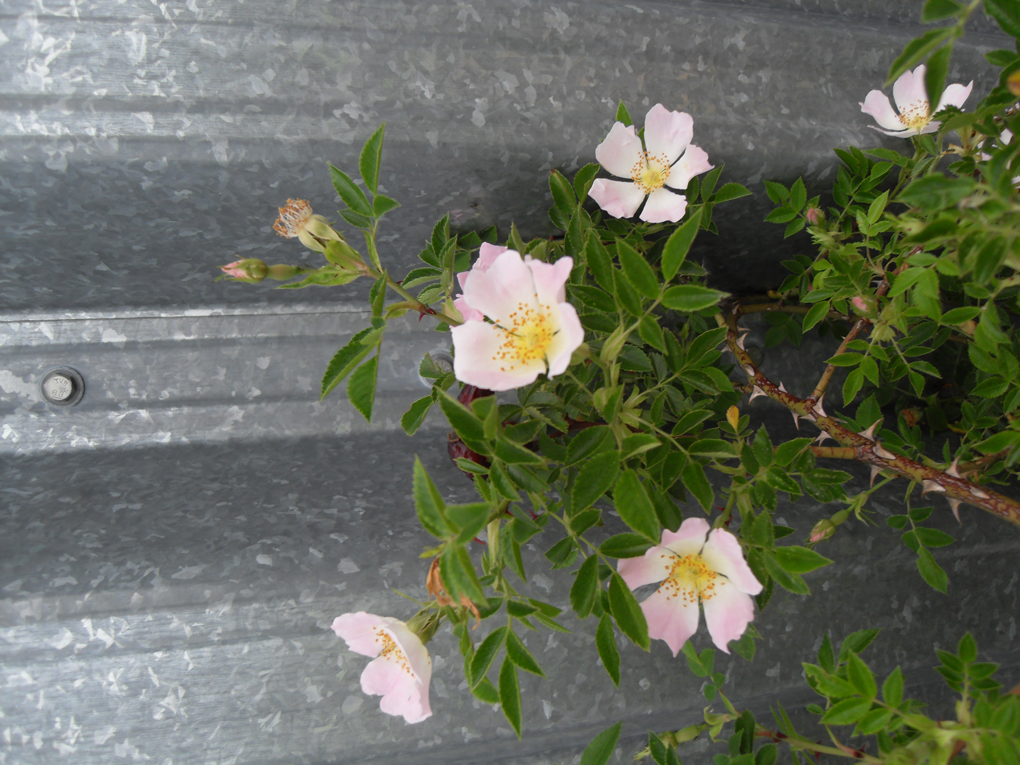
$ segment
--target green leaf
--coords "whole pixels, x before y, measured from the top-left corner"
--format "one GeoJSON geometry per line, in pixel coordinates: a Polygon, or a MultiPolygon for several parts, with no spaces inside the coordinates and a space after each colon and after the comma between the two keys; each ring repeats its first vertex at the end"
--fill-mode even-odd
{"type": "Polygon", "coordinates": [[[644,614],[629,588],[618,574],[614,572],[610,579],[608,592],[613,615],[621,630],[637,645],[647,651],[650,646],[647,623],[644,614]]]}
{"type": "Polygon", "coordinates": [[[476,650],[471,662],[470,668],[471,676],[468,681],[473,685],[478,685],[484,677],[505,639],[508,628],[504,626],[495,630],[486,637],[476,650]]]}
{"type": "Polygon", "coordinates": [[[330,164],[329,169],[333,184],[338,194],[345,204],[355,213],[365,216],[371,216],[372,210],[366,196],[347,174],[330,164]]]}
{"type": "Polygon", "coordinates": [[[925,86],[930,104],[938,104],[943,92],[948,71],[950,58],[952,51],[952,39],[947,44],[935,52],[928,58],[925,76],[925,86]]]}
{"type": "Polygon", "coordinates": [[[634,470],[628,469],[619,477],[614,490],[614,504],[622,520],[635,531],[643,535],[654,544],[658,544],[660,540],[660,528],[654,507],[637,474],[634,470]]]}
{"type": "Polygon", "coordinates": [[[359,160],[359,167],[361,176],[367,187],[374,195],[377,191],[379,170],[381,161],[381,155],[385,124],[383,122],[368,140],[363,147],[359,160]]]}
{"type": "Polygon", "coordinates": [[[527,648],[513,631],[508,631],[506,645],[508,658],[516,665],[522,669],[538,676],[545,677],[545,676],[539,665],[527,648]]]}
{"type": "Polygon", "coordinates": [[[894,707],[899,706],[902,700],[903,696],[904,679],[901,671],[898,666],[893,672],[888,675],[882,686],[882,697],[887,704],[894,707]]]}
{"type": "Polygon", "coordinates": [[[1020,432],[1009,430],[1002,431],[977,444],[975,448],[985,454],[994,454],[1001,451],[1010,448],[1020,441],[1020,432]]]}
{"type": "Polygon", "coordinates": [[[372,202],[374,217],[379,218],[388,212],[400,207],[399,202],[383,194],[377,194],[372,202]]]}
{"type": "Polygon", "coordinates": [[[619,722],[596,736],[589,744],[582,755],[580,765],[606,765],[613,753],[622,728],[623,723],[619,722]]]}
{"type": "Polygon", "coordinates": [[[977,648],[976,643],[972,635],[968,631],[961,640],[958,645],[958,649],[957,653],[961,661],[967,664],[973,663],[977,657],[977,648]]]}
{"type": "Polygon", "coordinates": [[[582,564],[576,572],[575,579],[570,591],[570,602],[573,609],[582,620],[591,613],[599,589],[598,568],[598,559],[597,555],[590,555],[582,564]]]}
{"type": "Polygon", "coordinates": [[[874,699],[877,695],[878,689],[873,675],[871,671],[868,667],[855,653],[851,653],[849,657],[847,669],[848,675],[848,679],[858,693],[868,699],[874,699]]]}
{"type": "Polygon", "coordinates": [[[575,175],[573,183],[573,188],[579,201],[583,202],[586,198],[592,184],[600,169],[599,163],[589,163],[580,169],[575,175]]]}
{"type": "Polygon", "coordinates": [[[582,430],[568,443],[565,465],[573,465],[588,457],[604,450],[602,447],[612,448],[611,431],[607,426],[601,425],[582,430]]]}
{"type": "Polygon", "coordinates": [[[715,305],[723,298],[730,294],[694,284],[686,284],[672,287],[665,292],[662,301],[663,305],[670,309],[685,312],[695,312],[715,305]]]}
{"type": "Polygon", "coordinates": [[[649,314],[642,317],[639,326],[639,333],[642,339],[648,344],[660,351],[666,353],[666,346],[663,332],[655,316],[649,314]]]}
{"type": "Polygon", "coordinates": [[[808,548],[798,546],[776,547],[774,553],[779,563],[785,571],[797,574],[807,573],[829,564],[833,561],[808,548]]]}
{"type": "Polygon", "coordinates": [[[1020,37],[1020,3],[1016,0],[984,0],[984,10],[995,19],[1004,32],[1014,38],[1020,37]]]}
{"type": "Polygon", "coordinates": [[[643,256],[639,253],[625,241],[617,238],[616,248],[624,273],[631,285],[646,297],[653,298],[658,297],[658,281],[654,272],[643,256]]]}
{"type": "Polygon", "coordinates": [[[620,678],[620,657],[616,642],[611,617],[607,614],[602,614],[596,634],[596,642],[598,653],[607,672],[615,685],[619,686],[620,678]]]}
{"type": "Polygon", "coordinates": [[[952,536],[940,530],[926,527],[919,527],[915,529],[916,536],[923,546],[931,548],[943,547],[952,544],[955,540],[952,536]]]}
{"type": "Polygon", "coordinates": [[[625,532],[610,537],[603,542],[599,549],[604,556],[615,558],[630,558],[642,556],[653,545],[643,535],[629,532],[625,532]]]}
{"type": "Polygon", "coordinates": [[[488,503],[482,502],[476,502],[460,505],[448,505],[445,513],[447,520],[460,532],[455,540],[455,544],[465,544],[477,536],[486,525],[490,509],[488,503]]]}
{"type": "Polygon", "coordinates": [[[695,497],[706,512],[710,511],[714,498],[714,492],[705,475],[703,467],[697,462],[690,459],[681,472],[681,478],[684,485],[695,497]]]}
{"type": "Polygon", "coordinates": [[[484,679],[481,683],[470,689],[476,698],[488,704],[495,704],[499,703],[499,697],[498,692],[493,684],[488,679],[484,679]]]}
{"type": "Polygon", "coordinates": [[[945,41],[953,35],[953,28],[943,28],[931,30],[907,44],[900,56],[891,65],[888,77],[885,85],[889,86],[901,75],[906,71],[922,61],[945,41]]]}
{"type": "Polygon", "coordinates": [[[849,698],[836,703],[825,712],[821,719],[822,723],[833,725],[847,725],[855,723],[862,718],[870,710],[871,700],[863,698],[849,698]]]}
{"type": "Polygon", "coordinates": [[[842,392],[844,402],[844,406],[848,406],[854,399],[863,385],[864,379],[864,371],[860,367],[850,372],[845,380],[842,392]]]}
{"type": "Polygon", "coordinates": [[[401,418],[401,426],[407,435],[413,435],[419,428],[423,422],[434,401],[431,394],[413,402],[407,412],[404,413],[401,418]]]}
{"type": "Polygon", "coordinates": [[[373,332],[373,328],[366,328],[353,336],[344,347],[337,352],[329,364],[323,378],[320,399],[324,399],[372,350],[373,345],[363,345],[361,341],[373,332]]]}
{"type": "Polygon", "coordinates": [[[590,232],[585,247],[585,258],[596,282],[605,290],[611,293],[615,293],[612,262],[609,254],[596,232],[590,232]]]}
{"type": "Polygon", "coordinates": [[[802,178],[798,177],[790,189],[790,198],[789,207],[796,212],[799,212],[804,206],[806,202],[806,189],[802,178]]]}
{"type": "Polygon", "coordinates": [[[367,362],[355,370],[348,381],[347,390],[348,398],[352,405],[369,421],[371,420],[376,387],[378,364],[378,356],[374,356],[367,362]]]}
{"type": "Polygon", "coordinates": [[[943,593],[947,591],[948,578],[945,572],[938,564],[935,560],[930,551],[923,547],[918,550],[918,558],[917,563],[920,574],[931,587],[943,593]]]}
{"type": "Polygon", "coordinates": [[[443,411],[451,425],[464,441],[483,441],[485,437],[483,422],[473,411],[459,402],[446,391],[439,391],[439,402],[443,411]]]}
{"type": "Polygon", "coordinates": [[[462,545],[447,544],[440,558],[440,575],[450,595],[455,601],[459,601],[461,595],[465,595],[474,602],[480,603],[485,601],[485,597],[466,548],[462,545]]]}
{"type": "Polygon", "coordinates": [[[416,511],[419,521],[427,531],[437,537],[442,538],[449,536],[453,532],[445,518],[445,504],[438,490],[428,475],[418,457],[416,455],[413,473],[413,493],[416,511]]]}
{"type": "Polygon", "coordinates": [[[500,703],[505,716],[515,731],[519,739],[521,734],[521,699],[516,667],[509,658],[505,658],[503,662],[499,676],[499,691],[500,703]]]}
{"type": "Polygon", "coordinates": [[[633,122],[628,110],[623,101],[621,99],[616,114],[616,120],[623,123],[625,127],[633,125],[633,122]]]}
{"type": "MultiPolygon", "coordinates": [[[[961,5],[955,0],[927,0],[922,10],[921,18],[922,22],[927,23],[954,16],[962,10],[961,5]]],[[[931,101],[937,103],[937,97],[931,96],[931,101]]]]}
{"type": "Polygon", "coordinates": [[[796,594],[808,595],[810,591],[807,585],[799,574],[789,573],[785,570],[771,553],[768,553],[763,556],[766,569],[775,582],[787,590],[796,594]]]}
{"type": "Polygon", "coordinates": [[[830,309],[830,302],[826,300],[815,304],[804,317],[802,331],[805,332],[812,328],[826,317],[830,309]]]}
{"type": "Polygon", "coordinates": [[[550,173],[549,180],[549,184],[555,207],[559,209],[563,214],[566,219],[572,216],[577,206],[577,203],[572,185],[559,171],[554,169],[550,173]]]}
{"type": "Polygon", "coordinates": [[[866,629],[854,632],[847,636],[843,641],[840,647],[839,658],[839,662],[842,663],[848,660],[851,653],[860,654],[871,644],[881,631],[877,629],[866,629]]]}
{"type": "Polygon", "coordinates": [[[666,242],[662,254],[662,267],[664,279],[668,282],[674,278],[683,263],[698,232],[700,224],[702,212],[700,208],[692,214],[688,221],[676,229],[666,242]]]}
{"type": "Polygon", "coordinates": [[[745,187],[740,184],[731,182],[724,185],[716,192],[712,201],[715,205],[738,198],[750,195],[751,192],[745,187]]]}
{"type": "Polygon", "coordinates": [[[830,673],[835,672],[835,658],[833,648],[829,634],[826,631],[822,643],[818,653],[818,661],[820,666],[830,673]]]}
{"type": "Polygon", "coordinates": [[[574,485],[572,493],[572,506],[575,512],[579,511],[591,505],[601,497],[615,482],[619,470],[620,454],[616,449],[598,454],[585,462],[582,466],[574,485]]]}

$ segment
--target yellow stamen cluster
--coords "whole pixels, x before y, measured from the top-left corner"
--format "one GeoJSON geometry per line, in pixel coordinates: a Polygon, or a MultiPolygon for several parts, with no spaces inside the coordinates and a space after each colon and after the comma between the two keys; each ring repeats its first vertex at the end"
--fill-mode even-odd
{"type": "Polygon", "coordinates": [[[659,589],[667,592],[667,601],[678,597],[684,606],[697,606],[699,598],[703,601],[708,601],[715,595],[716,581],[720,575],[708,566],[698,553],[675,558],[668,576],[660,585],[659,589]]]}
{"type": "Polygon", "coordinates": [[[279,208],[279,216],[273,227],[279,235],[288,238],[294,238],[299,236],[313,213],[310,203],[305,200],[288,199],[285,207],[279,208]]]}
{"type": "Polygon", "coordinates": [[[533,307],[522,302],[509,316],[506,323],[495,325],[504,332],[504,339],[493,359],[501,362],[501,372],[509,371],[520,365],[526,365],[546,358],[546,352],[556,333],[551,320],[551,306],[539,304],[537,293],[535,299],[537,307],[533,307]]]}
{"type": "Polygon", "coordinates": [[[900,122],[907,128],[915,130],[920,130],[930,122],[930,104],[925,100],[919,100],[902,109],[899,118],[900,122]]]}
{"type": "Polygon", "coordinates": [[[377,638],[382,642],[382,648],[380,655],[395,662],[401,670],[412,676],[415,674],[410,666],[407,656],[396,644],[392,637],[379,627],[376,631],[377,638]]]}
{"type": "Polygon", "coordinates": [[[650,156],[647,152],[643,152],[632,168],[630,175],[631,179],[647,194],[665,185],[671,170],[667,155],[650,156]]]}

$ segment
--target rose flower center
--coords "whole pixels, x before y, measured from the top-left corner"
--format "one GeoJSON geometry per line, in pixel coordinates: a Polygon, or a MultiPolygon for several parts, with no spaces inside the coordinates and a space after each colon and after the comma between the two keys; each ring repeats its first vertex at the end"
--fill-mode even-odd
{"type": "Polygon", "coordinates": [[[643,152],[639,160],[635,164],[631,171],[631,179],[647,194],[665,185],[670,173],[670,168],[667,159],[664,155],[650,156],[647,152],[643,152]]]}
{"type": "Polygon", "coordinates": [[[389,658],[397,664],[399,668],[408,674],[413,675],[409,662],[405,653],[398,647],[393,639],[383,629],[377,629],[376,634],[382,644],[381,656],[389,658]]]}
{"type": "Polygon", "coordinates": [[[927,101],[919,100],[903,109],[899,115],[900,122],[907,128],[915,130],[920,130],[930,122],[930,106],[927,101]]]}
{"type": "Polygon", "coordinates": [[[547,305],[534,307],[519,302],[517,309],[510,314],[506,323],[495,325],[504,331],[504,338],[493,359],[502,362],[501,371],[508,371],[519,365],[524,365],[546,358],[546,352],[556,333],[553,327],[550,315],[551,307],[547,305]]]}
{"type": "Polygon", "coordinates": [[[697,605],[699,597],[703,601],[711,600],[715,593],[716,581],[719,577],[718,573],[707,566],[702,557],[698,553],[676,558],[668,576],[660,585],[660,589],[666,589],[668,601],[678,597],[683,601],[683,605],[697,605]]]}

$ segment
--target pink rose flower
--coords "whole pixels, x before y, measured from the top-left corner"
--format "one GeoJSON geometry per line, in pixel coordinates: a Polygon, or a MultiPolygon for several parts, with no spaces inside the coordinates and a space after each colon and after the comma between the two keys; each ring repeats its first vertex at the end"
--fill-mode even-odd
{"type": "Polygon", "coordinates": [[[366,667],[360,676],[363,693],[382,696],[380,707],[383,712],[395,716],[403,716],[407,723],[421,722],[432,715],[428,695],[431,676],[431,660],[425,646],[403,621],[362,612],[342,614],[333,621],[332,628],[337,635],[345,640],[352,651],[375,658],[366,667]]]}
{"type": "Polygon", "coordinates": [[[894,110],[887,96],[879,90],[870,90],[864,103],[860,103],[862,112],[874,117],[880,127],[870,126],[878,131],[891,136],[907,137],[936,132],[942,123],[931,119],[932,115],[947,106],[961,107],[971,93],[973,81],[969,85],[953,84],[946,86],[936,109],[932,112],[924,82],[926,70],[925,65],[920,65],[914,70],[904,72],[893,85],[893,94],[899,113],[894,110]]]}
{"type": "Polygon", "coordinates": [[[705,151],[690,143],[693,136],[693,120],[690,114],[668,110],[660,104],[655,104],[645,116],[644,147],[633,126],[625,126],[619,121],[614,124],[608,136],[596,149],[596,157],[602,167],[614,176],[632,179],[630,181],[594,180],[589,194],[607,214],[617,218],[631,218],[647,197],[640,219],[649,223],[678,222],[686,211],[686,198],[665,188],[684,190],[693,177],[713,168],[705,151]]]}
{"type": "MultiPolygon", "coordinates": [[[[508,249],[504,246],[498,246],[483,242],[480,249],[478,258],[469,271],[461,272],[457,274],[458,281],[463,291],[468,275],[475,272],[480,273],[486,272],[495,261],[498,256],[508,249]]],[[[481,321],[484,317],[482,312],[468,306],[462,295],[453,301],[455,307],[462,315],[465,321],[481,321]]]]}
{"type": "Polygon", "coordinates": [[[463,294],[460,299],[470,315],[461,308],[467,322],[450,330],[455,348],[454,369],[456,378],[463,383],[495,391],[504,391],[530,384],[543,372],[550,377],[563,373],[569,365],[572,353],[583,342],[584,332],[575,309],[566,300],[565,285],[573,267],[573,260],[567,256],[550,265],[521,255],[513,249],[494,254],[494,259],[479,260],[462,280],[463,294]],[[489,319],[473,318],[480,314],[489,319]]]}
{"type": "Polygon", "coordinates": [[[705,519],[693,518],[684,521],[677,532],[663,530],[661,545],[652,547],[642,557],[620,560],[618,572],[631,590],[656,582],[661,582],[659,588],[641,604],[648,626],[650,638],[665,640],[675,656],[696,631],[699,623],[699,601],[703,605],[709,633],[716,647],[729,654],[728,643],[741,637],[754,616],[754,602],[751,596],[760,593],[762,588],[745,561],[739,543],[734,535],[722,529],[711,530],[705,519]]]}

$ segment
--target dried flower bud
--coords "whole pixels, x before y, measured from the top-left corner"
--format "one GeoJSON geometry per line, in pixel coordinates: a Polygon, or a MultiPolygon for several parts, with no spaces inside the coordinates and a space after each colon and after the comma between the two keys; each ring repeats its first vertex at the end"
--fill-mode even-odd
{"type": "Polygon", "coordinates": [[[288,238],[297,238],[308,248],[320,253],[326,252],[324,242],[333,241],[343,241],[341,235],[334,230],[323,216],[313,214],[309,201],[288,199],[285,207],[279,208],[279,215],[273,227],[279,235],[288,238]]]}
{"type": "Polygon", "coordinates": [[[258,283],[265,279],[268,273],[268,269],[266,265],[263,261],[256,259],[242,259],[221,267],[225,276],[235,280],[250,283],[258,283]]]}
{"type": "MultiPolygon", "coordinates": [[[[439,558],[434,558],[430,566],[426,582],[428,592],[434,597],[439,606],[446,606],[455,605],[453,599],[448,595],[440,574],[439,558]]],[[[462,594],[460,600],[460,605],[470,610],[477,621],[474,629],[479,626],[481,618],[477,607],[466,595],[462,594]]]]}

